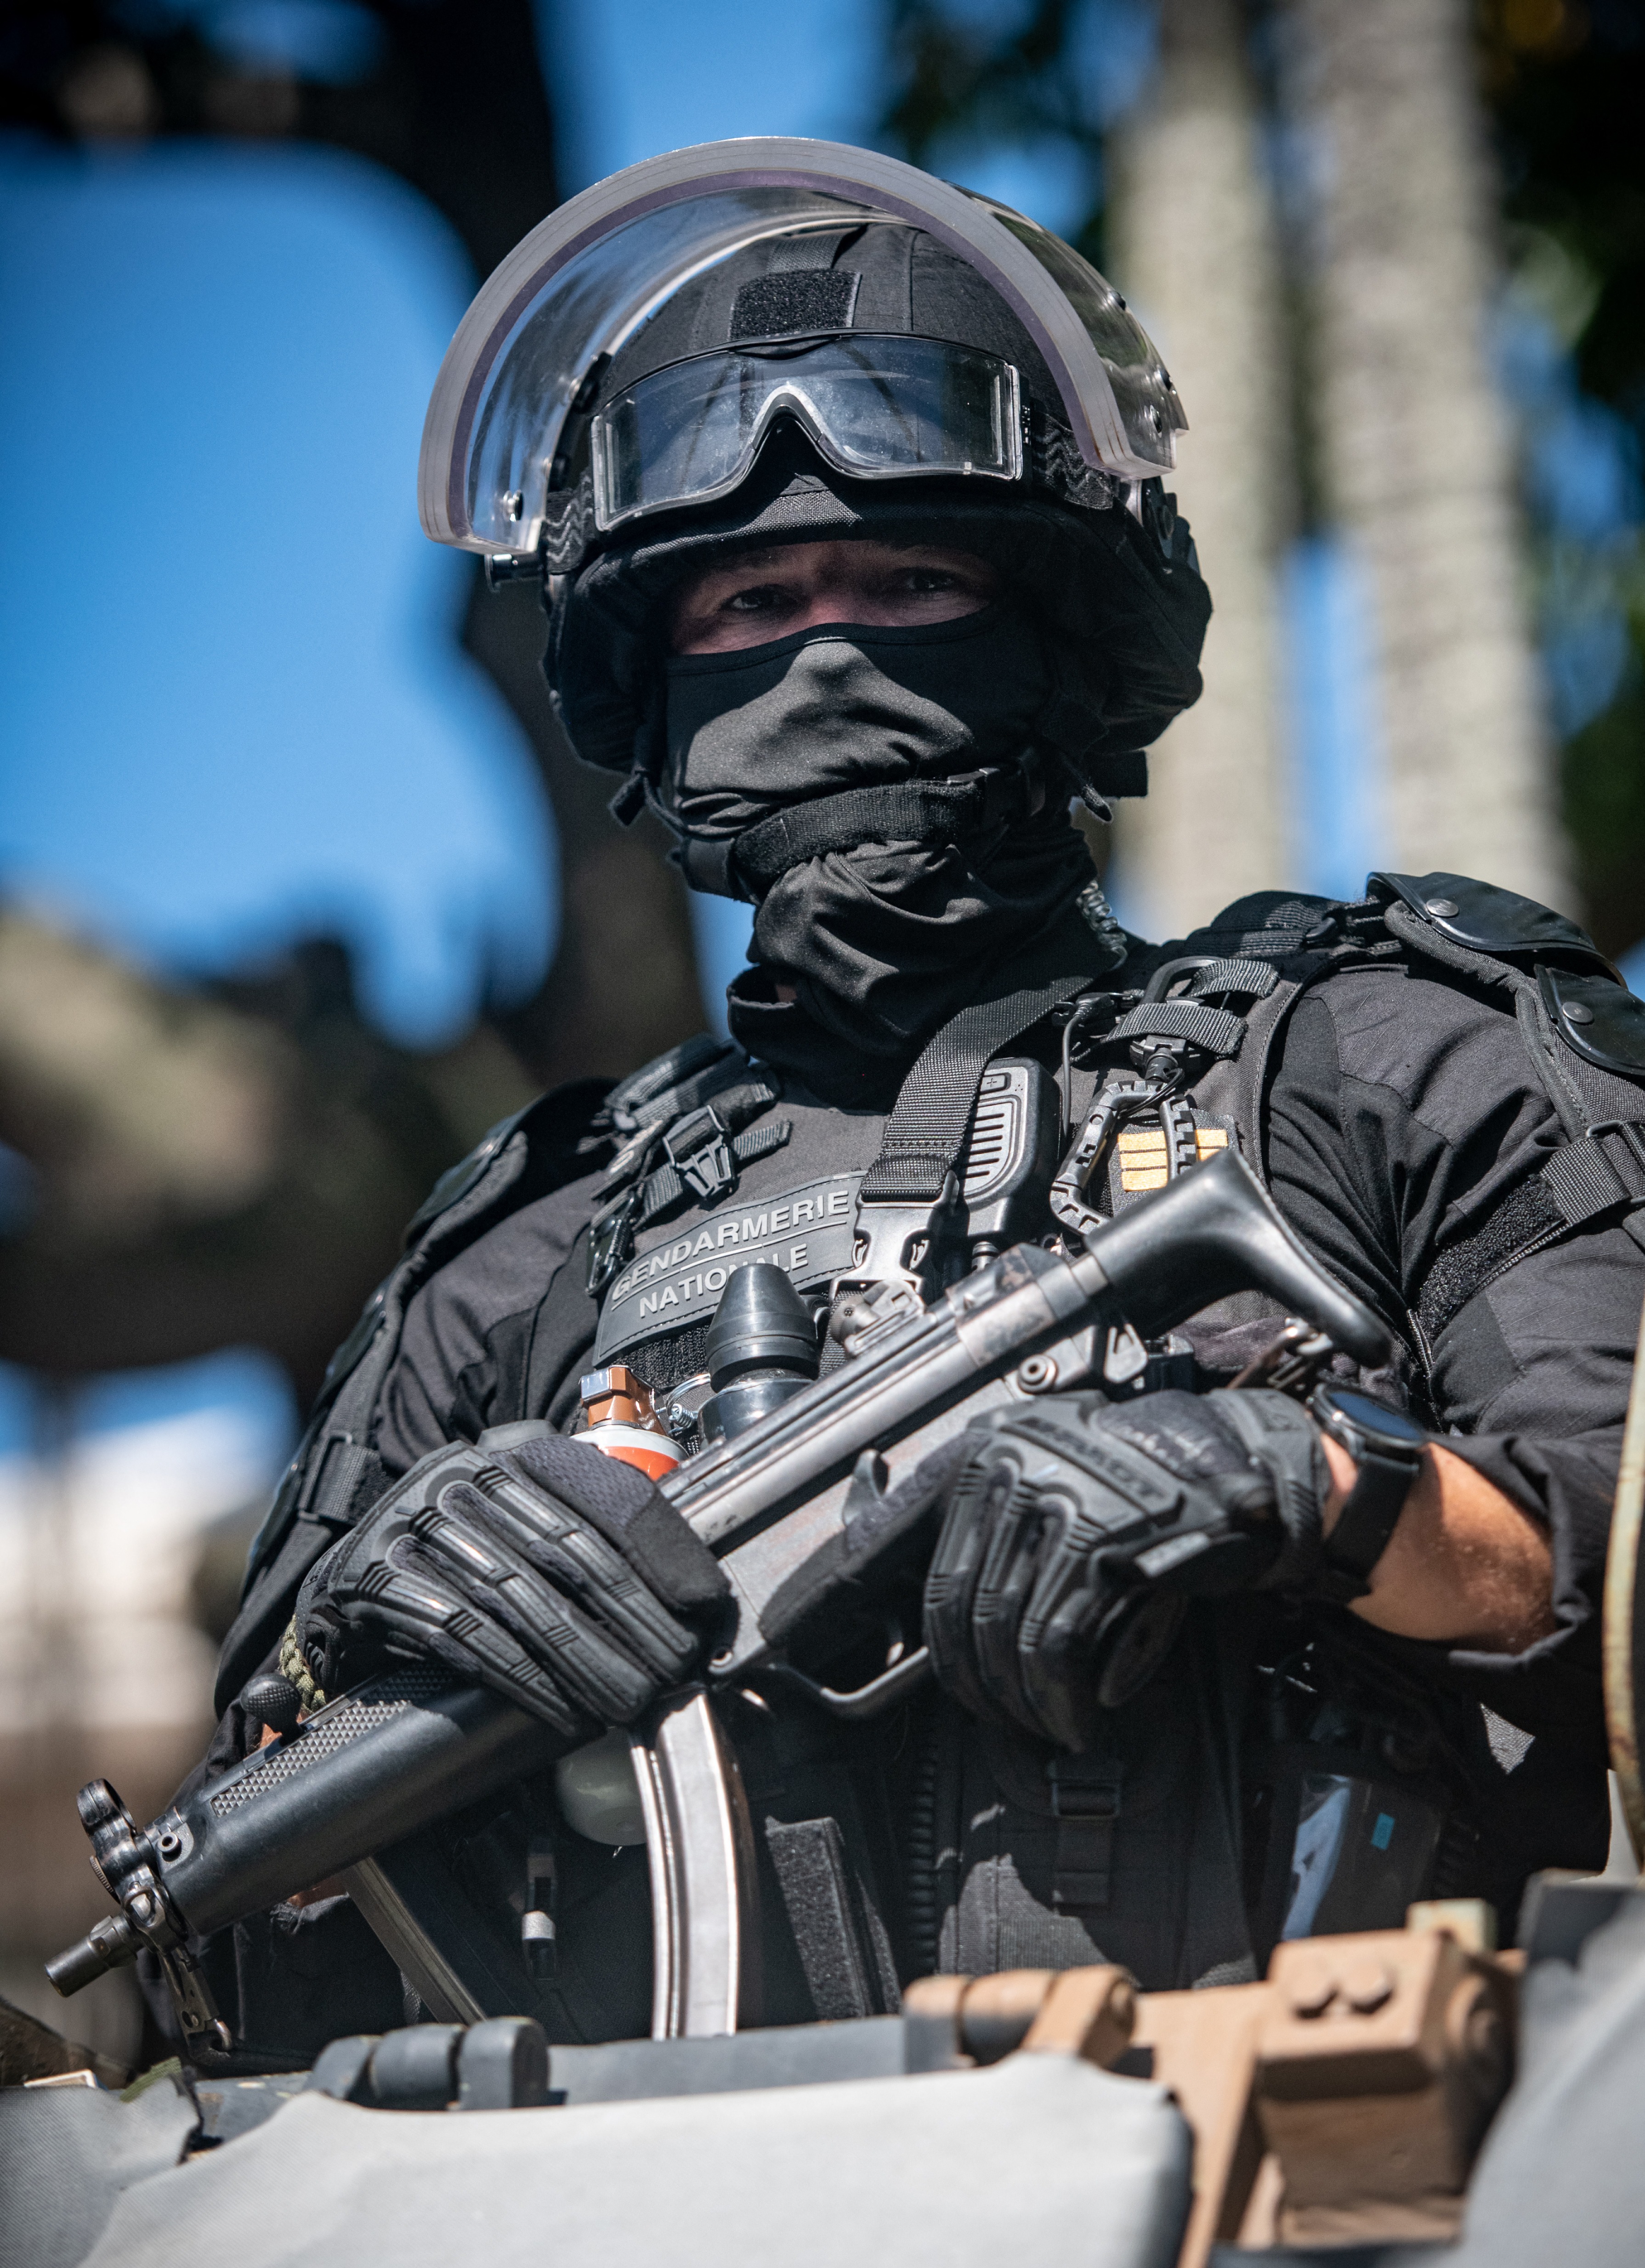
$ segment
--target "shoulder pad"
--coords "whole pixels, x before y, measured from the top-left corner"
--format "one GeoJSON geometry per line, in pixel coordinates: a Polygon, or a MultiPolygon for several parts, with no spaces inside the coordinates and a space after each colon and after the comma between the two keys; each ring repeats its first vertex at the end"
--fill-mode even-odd
{"type": "Polygon", "coordinates": [[[568,1145],[567,1138],[589,1125],[608,1100],[608,1083],[602,1079],[578,1080],[546,1092],[492,1127],[472,1151],[441,1175],[408,1225],[403,1241],[408,1248],[418,1241],[430,1225],[467,1197],[491,1172],[517,1131],[525,1129],[532,1135],[541,1130],[568,1145]]]}
{"type": "Polygon", "coordinates": [[[1578,975],[1544,964],[1538,972],[1544,1003],[1560,1036],[1580,1056],[1605,1070],[1635,1078],[1645,1075],[1645,1003],[1605,974],[1578,975]]]}
{"type": "Polygon", "coordinates": [[[544,1098],[541,1096],[493,1126],[471,1152],[439,1176],[429,1195],[407,1225],[404,1241],[409,1247],[427,1226],[461,1200],[477,1183],[512,1136],[544,1098]]]}
{"type": "Polygon", "coordinates": [[[1531,900],[1501,887],[1451,873],[1438,871],[1419,877],[1391,873],[1374,873],[1367,877],[1368,897],[1398,897],[1426,924],[1457,945],[1492,958],[1555,953],[1598,971],[1615,973],[1585,932],[1575,922],[1531,900]]]}

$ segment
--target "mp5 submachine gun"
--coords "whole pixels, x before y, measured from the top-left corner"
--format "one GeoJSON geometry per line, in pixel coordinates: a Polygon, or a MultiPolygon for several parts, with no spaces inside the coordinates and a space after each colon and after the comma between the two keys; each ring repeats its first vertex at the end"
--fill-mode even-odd
{"type": "MultiPolygon", "coordinates": [[[[1303,1249],[1243,1161],[1230,1151],[1091,1231],[1079,1253],[1018,1244],[922,1307],[907,1294],[863,1305],[842,1365],[726,1432],[660,1484],[722,1562],[734,1593],[727,1630],[700,1683],[669,1697],[630,1734],[648,1848],[653,1918],[653,2036],[733,2032],[757,2009],[751,1837],[735,1763],[716,1713],[715,1689],[738,1688],[773,1670],[801,1681],[818,1706],[859,1717],[892,1705],[926,1674],[921,1648],[853,1692],[835,1692],[783,1663],[788,1635],[834,1583],[859,1584],[894,1525],[878,1516],[898,1480],[934,1447],[989,1410],[1052,1390],[1132,1388],[1152,1342],[1229,1293],[1259,1292],[1310,1328],[1315,1356],[1338,1347],[1368,1367],[1387,1359],[1387,1334],[1303,1249]]],[[[140,1831],[107,1782],[92,1782],[78,1799],[96,1869],[121,1911],[47,1966],[64,1995],[150,1946],[169,1977],[192,2052],[203,2059],[232,2047],[188,1943],[338,1874],[432,2015],[456,2021],[519,2011],[524,1970],[480,1916],[450,1898],[419,1830],[503,1786],[542,1772],[566,1745],[546,1726],[483,1690],[459,1688],[436,1668],[410,1668],[373,1677],[194,1792],[140,1831]]]]}

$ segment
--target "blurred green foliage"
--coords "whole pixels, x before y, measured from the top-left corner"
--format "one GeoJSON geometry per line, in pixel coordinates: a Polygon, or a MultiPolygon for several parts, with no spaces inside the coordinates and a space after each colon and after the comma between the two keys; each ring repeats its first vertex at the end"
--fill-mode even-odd
{"type": "Polygon", "coordinates": [[[1645,610],[1636,604],[1628,615],[1633,656],[1621,689],[1605,710],[1565,742],[1561,769],[1564,817],[1575,848],[1589,926],[1604,950],[1620,955],[1645,934],[1645,610]]]}

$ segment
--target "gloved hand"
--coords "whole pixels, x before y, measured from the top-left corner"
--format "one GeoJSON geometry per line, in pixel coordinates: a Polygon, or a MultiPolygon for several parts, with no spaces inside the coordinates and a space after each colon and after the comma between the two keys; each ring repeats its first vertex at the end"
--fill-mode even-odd
{"type": "Polygon", "coordinates": [[[1304,1410],[1276,1391],[1219,1391],[1202,1396],[1173,1389],[1116,1405],[1097,1395],[1050,1397],[968,1431],[974,1446],[948,1486],[946,1515],[925,1589],[925,1630],[937,1677],[973,1716],[1003,1721],[1074,1750],[1085,1744],[1099,1709],[1119,1706],[1154,1674],[1176,1636],[1188,1596],[1258,1587],[1303,1589],[1320,1554],[1322,1510],[1331,1483],[1317,1432],[1304,1410]]]}
{"type": "Polygon", "coordinates": [[[655,1697],[684,1679],[703,1650],[706,1627],[730,1587],[716,1560],[653,1484],[636,1469],[572,1439],[550,1436],[496,1454],[458,1445],[426,1457],[314,1567],[300,1590],[295,1620],[298,1644],[318,1684],[333,1697],[390,1657],[437,1660],[466,1682],[483,1683],[578,1741],[635,1719],[655,1697]]]}

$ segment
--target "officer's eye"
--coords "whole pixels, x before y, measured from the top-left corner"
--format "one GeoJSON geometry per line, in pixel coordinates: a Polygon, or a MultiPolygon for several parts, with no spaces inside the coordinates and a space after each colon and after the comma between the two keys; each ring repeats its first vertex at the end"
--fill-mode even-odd
{"type": "Polygon", "coordinates": [[[928,595],[946,593],[961,587],[960,578],[952,572],[931,568],[908,569],[899,579],[904,589],[916,595],[928,595]]]}
{"type": "Polygon", "coordinates": [[[769,584],[749,586],[732,593],[723,603],[723,610],[749,614],[761,613],[790,603],[789,593],[779,585],[769,584]]]}

